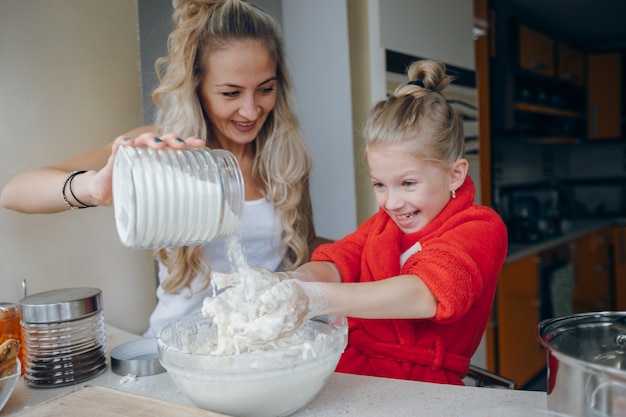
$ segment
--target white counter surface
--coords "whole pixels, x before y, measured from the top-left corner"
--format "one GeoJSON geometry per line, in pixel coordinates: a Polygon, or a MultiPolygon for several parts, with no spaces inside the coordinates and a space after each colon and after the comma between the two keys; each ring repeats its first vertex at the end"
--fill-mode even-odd
{"type": "MultiPolygon", "coordinates": [[[[306,407],[294,415],[294,417],[351,416],[365,417],[370,416],[416,416],[459,417],[471,411],[496,407],[506,407],[547,409],[547,395],[543,392],[456,386],[334,373],[320,392],[306,407]]],[[[109,367],[106,372],[95,378],[81,384],[56,388],[30,388],[20,379],[13,394],[5,406],[0,412],[0,416],[8,416],[68,392],[80,386],[89,384],[111,388],[142,396],[154,398],[178,404],[195,407],[173,384],[167,373],[137,378],[133,382],[122,383],[122,377],[112,372],[109,367]]],[[[107,325],[107,351],[139,337],[107,325]]],[[[87,413],[93,417],[97,417],[97,410],[91,410],[87,413]]]]}

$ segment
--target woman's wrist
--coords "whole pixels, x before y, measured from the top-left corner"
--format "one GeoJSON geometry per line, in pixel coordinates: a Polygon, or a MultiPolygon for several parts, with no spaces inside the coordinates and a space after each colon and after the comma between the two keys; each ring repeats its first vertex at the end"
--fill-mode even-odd
{"type": "Polygon", "coordinates": [[[62,185],[61,194],[64,204],[72,210],[99,206],[98,202],[93,199],[89,192],[89,188],[87,185],[87,179],[89,171],[85,170],[79,170],[77,171],[73,171],[68,174],[62,185]]]}

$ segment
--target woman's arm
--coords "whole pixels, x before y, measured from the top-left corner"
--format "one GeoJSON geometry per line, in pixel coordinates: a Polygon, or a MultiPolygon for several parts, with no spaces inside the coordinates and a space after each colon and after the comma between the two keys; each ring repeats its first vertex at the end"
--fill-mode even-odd
{"type": "MultiPolygon", "coordinates": [[[[88,170],[85,174],[78,175],[73,179],[72,188],[74,193],[81,202],[90,205],[103,205],[103,201],[97,201],[87,192],[88,184],[100,169],[105,166],[111,153],[111,143],[104,147],[68,159],[48,167],[40,167],[25,171],[14,176],[4,187],[0,196],[0,204],[5,208],[24,213],[54,213],[69,210],[62,197],[62,186],[70,172],[77,170],[88,170]]],[[[66,196],[69,202],[76,206],[81,205],[72,198],[68,190],[66,196]]]]}
{"type": "Polygon", "coordinates": [[[182,142],[173,134],[164,135],[155,141],[156,134],[152,132],[153,126],[143,126],[132,130],[120,136],[113,142],[101,148],[72,157],[51,166],[32,169],[21,173],[12,178],[4,187],[0,196],[0,206],[23,213],[56,213],[70,209],[63,199],[62,188],[70,173],[74,171],[88,171],[72,178],[72,193],[67,186],[65,196],[70,204],[79,206],[83,203],[92,206],[112,206],[112,175],[114,159],[118,147],[122,145],[135,146],[149,146],[155,148],[171,147],[181,149],[187,146],[194,147],[204,146],[204,141],[194,138],[189,138],[182,142]]]}

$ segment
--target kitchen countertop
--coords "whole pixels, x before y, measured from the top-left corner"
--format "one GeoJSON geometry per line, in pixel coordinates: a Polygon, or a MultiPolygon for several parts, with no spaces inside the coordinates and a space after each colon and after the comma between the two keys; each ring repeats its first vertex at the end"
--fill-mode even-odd
{"type": "Polygon", "coordinates": [[[552,248],[568,243],[578,238],[611,226],[626,224],[626,219],[592,219],[590,220],[578,220],[570,222],[567,227],[567,231],[558,236],[538,242],[530,243],[522,243],[510,242],[507,257],[504,264],[513,262],[552,248]]]}
{"type": "MultiPolygon", "coordinates": [[[[298,417],[347,416],[358,416],[362,417],[387,415],[402,416],[417,416],[460,417],[472,411],[497,407],[505,407],[547,409],[547,397],[545,392],[448,385],[362,376],[338,373],[333,373],[320,393],[304,408],[293,416],[298,417]]],[[[137,378],[130,382],[124,382],[124,378],[112,372],[109,367],[106,372],[93,379],[76,385],[54,388],[31,388],[21,379],[9,401],[0,412],[0,416],[9,416],[66,393],[85,385],[95,385],[181,405],[195,407],[174,385],[167,373],[137,378]]],[[[140,337],[108,325],[106,327],[108,351],[122,344],[140,337]]],[[[96,409],[88,413],[97,417],[96,409]]]]}

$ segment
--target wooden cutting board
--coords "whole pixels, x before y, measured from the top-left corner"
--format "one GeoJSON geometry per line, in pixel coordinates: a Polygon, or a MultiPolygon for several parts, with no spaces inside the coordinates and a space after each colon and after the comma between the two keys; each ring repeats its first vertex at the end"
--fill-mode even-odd
{"type": "Polygon", "coordinates": [[[99,417],[117,417],[121,416],[138,417],[177,417],[181,416],[188,417],[228,417],[222,414],[166,402],[121,391],[92,385],[87,385],[13,415],[17,417],[76,417],[80,416],[99,417]]]}

